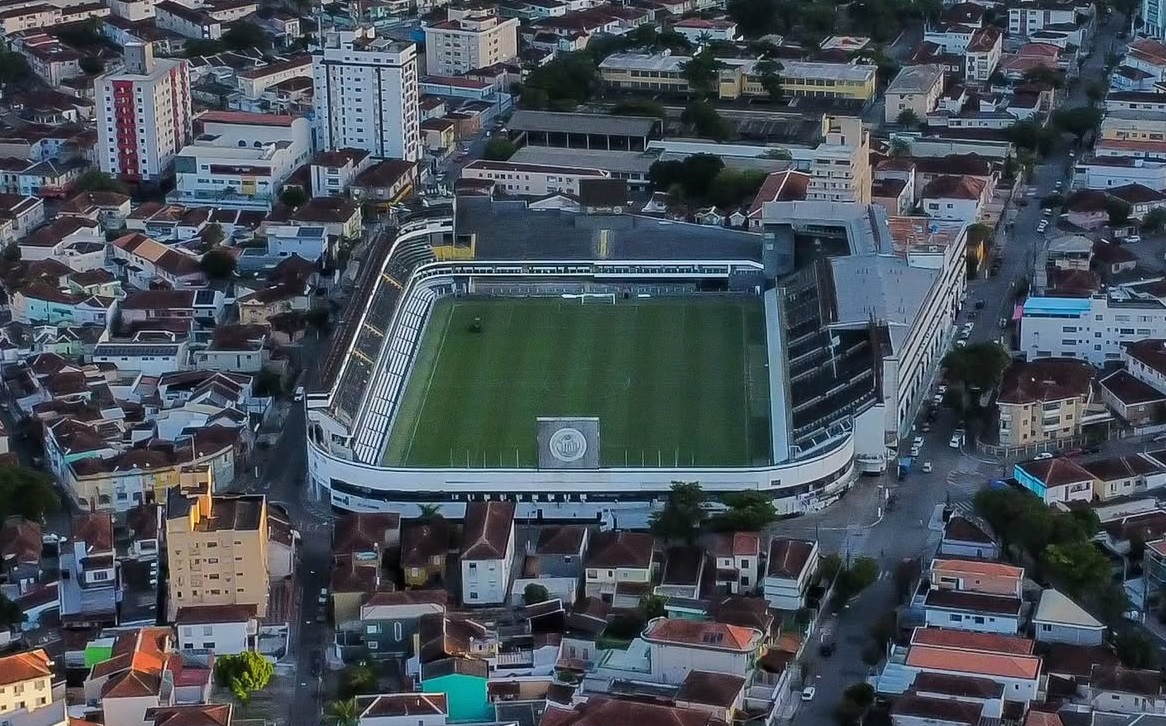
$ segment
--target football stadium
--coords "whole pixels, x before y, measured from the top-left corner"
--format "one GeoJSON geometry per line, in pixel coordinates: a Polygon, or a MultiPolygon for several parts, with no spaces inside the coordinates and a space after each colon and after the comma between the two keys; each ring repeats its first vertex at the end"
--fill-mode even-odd
{"type": "Polygon", "coordinates": [[[861,472],[881,472],[895,446],[941,347],[963,249],[941,249],[941,268],[916,269],[894,255],[885,220],[861,206],[803,202],[773,210],[776,222],[761,233],[636,216],[608,206],[576,212],[531,209],[525,201],[468,196],[407,221],[365,259],[357,293],[306,396],[309,484],[340,510],[417,512],[425,505],[460,518],[468,501],[498,499],[516,502],[518,517],[585,520],[641,526],[675,481],[699,481],[708,492],[754,490],[769,493],[781,514],[813,510],[839,498],[861,472]],[[889,357],[893,362],[894,385],[888,385],[889,357]]]}

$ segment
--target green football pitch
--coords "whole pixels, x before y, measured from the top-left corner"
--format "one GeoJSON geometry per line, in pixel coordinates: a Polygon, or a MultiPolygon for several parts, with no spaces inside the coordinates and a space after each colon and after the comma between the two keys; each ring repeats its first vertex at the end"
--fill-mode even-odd
{"type": "Polygon", "coordinates": [[[758,299],[690,298],[618,300],[595,298],[586,302],[549,298],[445,299],[438,302],[427,324],[385,453],[385,465],[429,467],[536,467],[536,418],[542,416],[599,416],[601,459],[603,466],[735,466],[766,463],[770,460],[769,403],[763,307],[758,299]]]}

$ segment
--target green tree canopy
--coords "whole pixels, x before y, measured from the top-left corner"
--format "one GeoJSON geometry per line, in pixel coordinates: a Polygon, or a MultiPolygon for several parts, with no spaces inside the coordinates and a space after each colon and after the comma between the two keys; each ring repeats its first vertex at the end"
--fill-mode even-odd
{"type": "Polygon", "coordinates": [[[912,109],[908,108],[901,111],[896,120],[901,125],[913,128],[920,124],[920,119],[917,113],[912,109]]]}
{"type": "Polygon", "coordinates": [[[640,116],[645,117],[666,118],[666,111],[664,106],[658,102],[641,99],[629,99],[615,104],[609,111],[611,115],[624,116],[640,116]]]}
{"type": "Polygon", "coordinates": [[[1147,212],[1142,221],[1142,229],[1147,232],[1152,233],[1157,233],[1166,228],[1166,208],[1157,207],[1147,212]]]}
{"type": "Polygon", "coordinates": [[[351,698],[358,695],[373,693],[378,691],[378,678],[376,672],[368,662],[362,662],[345,667],[340,674],[340,692],[344,698],[351,698]]]}
{"type": "Polygon", "coordinates": [[[229,50],[242,51],[254,48],[262,50],[268,50],[272,46],[266,32],[256,24],[245,21],[239,21],[232,24],[222,35],[222,42],[229,50]]]}
{"type": "Polygon", "coordinates": [[[1131,205],[1124,201],[1115,197],[1107,197],[1105,203],[1105,208],[1107,215],[1108,221],[1111,226],[1120,226],[1126,224],[1130,219],[1132,213],[1132,209],[1131,205]]]}
{"type": "Polygon", "coordinates": [[[215,680],[219,683],[225,685],[240,702],[245,703],[249,700],[252,693],[265,689],[270,683],[274,675],[274,665],[259,653],[250,650],[235,654],[219,655],[214,662],[215,680]]]}
{"type": "Polygon", "coordinates": [[[987,390],[995,388],[999,383],[1004,372],[1011,363],[1010,355],[996,342],[970,344],[961,349],[955,349],[944,355],[943,364],[950,377],[966,387],[987,390]]]}
{"type": "Polygon", "coordinates": [[[308,195],[300,186],[286,186],[280,194],[280,202],[285,205],[294,209],[302,205],[308,201],[308,195]]]}
{"type": "Polygon", "coordinates": [[[777,102],[783,98],[783,85],[780,73],[785,67],[779,62],[768,58],[757,63],[755,70],[758,74],[760,84],[770,99],[777,102]]]}
{"type": "Polygon", "coordinates": [[[19,625],[24,622],[27,618],[21,607],[0,593],[0,628],[11,628],[19,625]]]}
{"type": "Polygon", "coordinates": [[[1157,645],[1150,635],[1127,627],[1114,638],[1114,646],[1116,653],[1124,666],[1137,669],[1156,669],[1159,662],[1157,645]]]}
{"type": "Polygon", "coordinates": [[[550,595],[546,587],[540,584],[532,582],[524,587],[523,594],[523,600],[525,605],[532,605],[550,600],[550,595]]]}
{"type": "Polygon", "coordinates": [[[713,105],[702,99],[694,101],[686,106],[681,115],[681,122],[692,127],[697,135],[703,137],[721,141],[729,139],[733,136],[733,128],[720,114],[713,105]]]}
{"type": "Polygon", "coordinates": [[[1102,109],[1090,106],[1086,107],[1063,108],[1055,110],[1051,117],[1051,122],[1056,129],[1062,132],[1071,134],[1081,140],[1099,125],[1104,113],[1102,109]]]}
{"type": "Polygon", "coordinates": [[[722,532],[760,532],[778,519],[772,498],[761,492],[747,490],[723,495],[719,498],[729,509],[713,517],[710,522],[711,529],[722,532]]]}
{"type": "Polygon", "coordinates": [[[360,711],[355,698],[348,698],[330,703],[325,713],[325,723],[329,726],[357,726],[360,722],[360,711]]]}
{"type": "Polygon", "coordinates": [[[1044,125],[1038,121],[1029,119],[1017,122],[1006,129],[1006,135],[1009,141],[1014,144],[1020,149],[1041,155],[1047,154],[1053,147],[1054,137],[1044,125]]]}
{"type": "Polygon", "coordinates": [[[1061,71],[1044,67],[1038,67],[1025,72],[1021,81],[1028,83],[1046,83],[1057,89],[1062,88],[1065,84],[1065,79],[1064,75],[1061,71]]]}
{"type": "Polygon", "coordinates": [[[649,170],[649,177],[655,189],[666,191],[678,184],[689,199],[704,199],[714,179],[724,167],[724,162],[720,157],[709,154],[695,154],[680,160],[659,161],[653,163],[649,170]]]}
{"type": "Polygon", "coordinates": [[[53,486],[52,478],[42,472],[15,464],[0,464],[0,521],[10,516],[19,516],[32,521],[41,521],[46,514],[57,511],[60,506],[60,500],[53,486]]]}
{"type": "Polygon", "coordinates": [[[521,97],[523,106],[529,108],[549,108],[559,110],[571,110],[591,97],[597,82],[596,64],[591,53],[596,51],[577,51],[558,55],[550,62],[531,71],[523,84],[521,97]]]}
{"type": "Polygon", "coordinates": [[[484,159],[496,161],[506,161],[517,151],[517,147],[513,142],[506,138],[501,136],[494,136],[486,145],[483,154],[484,159]]]}
{"type": "Polygon", "coordinates": [[[703,490],[698,482],[673,482],[663,508],[651,515],[650,528],[654,534],[669,542],[684,542],[692,545],[702,528],[706,515],[704,508],[705,498],[703,490]]]}
{"type": "Polygon", "coordinates": [[[81,175],[74,184],[74,190],[81,192],[114,192],[122,194],[129,194],[127,186],[110,175],[95,169],[90,169],[81,175]]]}
{"type": "Polygon", "coordinates": [[[719,69],[724,65],[707,49],[693,56],[682,64],[681,69],[683,75],[693,93],[704,95],[714,89],[718,81],[719,69]]]}
{"type": "Polygon", "coordinates": [[[1042,559],[1042,563],[1048,576],[1057,581],[1066,594],[1072,597],[1081,597],[1098,591],[1110,581],[1111,575],[1109,562],[1093,543],[1085,540],[1079,540],[1062,544],[1051,544],[1046,547],[1042,559]]]}
{"type": "Polygon", "coordinates": [[[203,254],[200,260],[200,266],[205,275],[211,279],[228,279],[234,274],[236,266],[236,259],[228,250],[221,248],[215,248],[203,254]]]}
{"type": "Polygon", "coordinates": [[[200,234],[200,239],[204,249],[209,250],[220,245],[225,238],[225,234],[221,224],[215,222],[206,226],[200,234]]]}

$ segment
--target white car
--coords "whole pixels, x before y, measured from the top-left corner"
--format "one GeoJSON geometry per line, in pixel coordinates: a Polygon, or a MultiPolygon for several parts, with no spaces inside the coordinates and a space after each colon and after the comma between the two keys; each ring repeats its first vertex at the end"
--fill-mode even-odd
{"type": "Polygon", "coordinates": [[[924,437],[920,436],[916,436],[913,441],[912,446],[915,447],[921,447],[925,442],[924,437]]]}
{"type": "Polygon", "coordinates": [[[962,348],[966,347],[967,343],[967,338],[961,338],[955,342],[955,348],[962,348]]]}
{"type": "Polygon", "coordinates": [[[1124,242],[1132,244],[1133,243],[1138,243],[1142,241],[1142,238],[1138,235],[1132,235],[1124,238],[1124,242]]]}
{"type": "Polygon", "coordinates": [[[949,441],[949,447],[955,449],[961,448],[963,442],[962,437],[958,434],[954,434],[949,441]]]}
{"type": "Polygon", "coordinates": [[[944,396],[940,394],[938,394],[933,397],[932,401],[935,406],[940,406],[943,404],[944,396]]]}
{"type": "Polygon", "coordinates": [[[1048,227],[1047,220],[1042,220],[1037,227],[1037,232],[1042,233],[1046,231],[1048,227]]]}
{"type": "Polygon", "coordinates": [[[932,473],[933,469],[932,462],[926,460],[922,465],[922,469],[923,473],[932,473]]]}
{"type": "Polygon", "coordinates": [[[910,450],[909,454],[912,458],[919,457],[921,450],[921,446],[913,445],[910,450]]]}
{"type": "Polygon", "coordinates": [[[1053,454],[1049,452],[1042,452],[1036,456],[1034,460],[1046,460],[1054,458],[1053,454]]]}
{"type": "Polygon", "coordinates": [[[974,330],[975,324],[972,322],[967,322],[963,324],[962,329],[963,332],[968,335],[974,330]]]}
{"type": "Polygon", "coordinates": [[[318,601],[321,605],[327,603],[329,595],[327,588],[321,588],[319,592],[318,601]]]}
{"type": "Polygon", "coordinates": [[[816,688],[813,686],[808,686],[802,690],[801,695],[801,700],[805,702],[812,701],[816,694],[816,688]]]}
{"type": "Polygon", "coordinates": [[[937,388],[937,395],[941,397],[947,393],[948,387],[946,384],[940,384],[937,388]]]}

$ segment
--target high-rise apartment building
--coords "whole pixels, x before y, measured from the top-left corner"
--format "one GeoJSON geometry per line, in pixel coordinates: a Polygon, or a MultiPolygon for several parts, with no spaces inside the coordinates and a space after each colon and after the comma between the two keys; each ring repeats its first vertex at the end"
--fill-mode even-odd
{"type": "Polygon", "coordinates": [[[517,57],[519,20],[515,18],[501,20],[493,8],[463,9],[450,8],[445,21],[424,28],[426,60],[426,72],[431,75],[457,75],[496,64],[510,61],[517,57]]]}
{"type": "Polygon", "coordinates": [[[823,120],[823,142],[811,151],[810,180],[805,199],[812,201],[847,202],[869,204],[871,200],[871,176],[869,133],[864,129],[860,118],[826,116],[823,120]]]}
{"type": "Polygon", "coordinates": [[[187,61],[180,59],[155,59],[150,43],[130,43],[125,46],[124,69],[100,76],[95,82],[95,90],[99,167],[103,171],[127,181],[151,184],[169,175],[174,155],[191,140],[192,119],[189,68],[187,61]]]}
{"type": "Polygon", "coordinates": [[[376,37],[373,28],[357,28],[353,30],[326,31],[322,48],[313,53],[313,65],[316,148],[323,150],[350,148],[366,150],[376,157],[418,161],[422,153],[419,124],[417,58],[415,44],[376,37]]]}
{"type": "Polygon", "coordinates": [[[173,490],[168,497],[166,515],[167,556],[169,568],[168,589],[168,617],[172,621],[180,608],[209,605],[254,605],[259,618],[266,616],[269,602],[268,523],[266,498],[261,495],[212,495],[207,488],[192,495],[173,490]]]}

